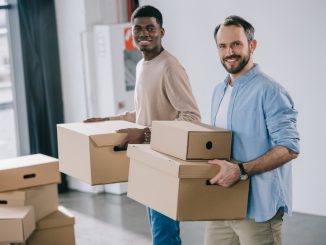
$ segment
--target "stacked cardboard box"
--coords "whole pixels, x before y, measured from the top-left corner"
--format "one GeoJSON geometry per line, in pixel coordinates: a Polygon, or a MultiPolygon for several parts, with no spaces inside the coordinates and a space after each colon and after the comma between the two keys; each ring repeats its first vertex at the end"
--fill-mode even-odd
{"type": "Polygon", "coordinates": [[[60,245],[58,244],[67,245],[74,245],[75,243],[74,228],[75,220],[73,215],[67,210],[63,207],[59,205],[59,208],[53,213],[47,216],[38,222],[36,224],[36,229],[27,240],[26,242],[20,245],[60,245]]]}
{"type": "MultiPolygon", "coordinates": [[[[40,232],[39,224],[58,211],[58,198],[57,185],[60,181],[59,164],[57,159],[40,154],[26,156],[9,159],[0,160],[0,243],[25,244],[35,245],[44,244],[49,244],[48,242],[39,243],[31,242],[33,237],[40,232]]],[[[73,242],[64,244],[70,245],[73,242]]]]}
{"type": "Polygon", "coordinates": [[[216,175],[219,170],[216,165],[207,164],[207,159],[230,159],[231,147],[231,132],[227,130],[219,128],[212,128],[211,126],[181,121],[154,121],[152,125],[152,132],[151,145],[129,145],[127,154],[130,158],[130,164],[128,188],[128,196],[133,199],[162,213],[171,218],[177,220],[185,221],[196,220],[210,220],[241,219],[246,217],[249,185],[249,181],[241,181],[229,188],[224,188],[220,186],[207,184],[207,180],[216,175]]]}
{"type": "Polygon", "coordinates": [[[116,120],[118,121],[109,121],[93,123],[75,123],[57,124],[58,146],[60,165],[60,171],[68,175],[83,181],[91,185],[107,184],[112,183],[125,182],[128,180],[129,160],[126,155],[126,151],[114,151],[114,147],[120,144],[127,134],[123,133],[117,133],[116,131],[120,129],[131,128],[142,128],[144,127],[130,122],[116,120]]]}

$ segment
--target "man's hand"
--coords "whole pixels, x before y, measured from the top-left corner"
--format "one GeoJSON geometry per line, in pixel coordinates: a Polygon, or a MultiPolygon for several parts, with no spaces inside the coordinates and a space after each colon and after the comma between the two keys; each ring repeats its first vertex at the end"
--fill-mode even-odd
{"type": "Polygon", "coordinates": [[[83,121],[85,123],[98,122],[107,121],[111,119],[108,117],[101,118],[99,117],[93,117],[95,118],[90,118],[83,121]]]}
{"type": "Polygon", "coordinates": [[[219,167],[219,171],[216,176],[209,180],[211,184],[217,184],[223,187],[229,187],[231,186],[238,181],[239,181],[240,171],[239,167],[235,164],[224,160],[220,160],[217,159],[213,160],[209,160],[208,163],[218,165],[219,167]]]}
{"type": "Polygon", "coordinates": [[[145,129],[129,128],[125,129],[123,129],[117,130],[117,133],[127,133],[127,135],[121,143],[122,144],[118,145],[116,149],[122,150],[126,150],[129,143],[130,144],[142,144],[144,141],[144,135],[145,129]]]}

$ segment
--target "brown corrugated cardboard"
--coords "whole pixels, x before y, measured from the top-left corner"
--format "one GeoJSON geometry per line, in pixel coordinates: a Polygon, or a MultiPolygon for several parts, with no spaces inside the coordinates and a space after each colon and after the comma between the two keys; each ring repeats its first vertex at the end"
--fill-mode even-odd
{"type": "Polygon", "coordinates": [[[127,128],[143,128],[136,124],[125,121],[105,121],[107,122],[89,123],[79,123],[61,124],[57,125],[58,139],[58,145],[60,164],[60,171],[78,179],[86,182],[92,185],[103,184],[128,181],[129,160],[126,155],[126,151],[117,152],[113,151],[114,146],[119,145],[126,136],[126,133],[116,133],[116,130],[127,128]]]}
{"type": "Polygon", "coordinates": [[[26,156],[8,159],[0,160],[0,192],[8,191],[31,187],[50,184],[60,183],[60,177],[58,160],[54,158],[40,154],[35,154],[26,156]]]}
{"type": "Polygon", "coordinates": [[[230,159],[231,149],[231,138],[232,136],[231,131],[224,129],[210,126],[205,124],[182,121],[152,121],[151,146],[152,149],[184,160],[197,160],[220,159],[230,159]]]}
{"type": "Polygon", "coordinates": [[[27,241],[26,244],[27,245],[75,245],[74,226],[75,220],[73,215],[63,207],[60,206],[57,211],[41,220],[36,224],[36,229],[27,241]]]}
{"type": "Polygon", "coordinates": [[[35,214],[35,220],[37,221],[57,210],[59,201],[58,200],[57,184],[48,185],[23,189],[15,191],[5,192],[0,193],[0,206],[33,206],[35,214]]]}
{"type": "Polygon", "coordinates": [[[217,185],[207,185],[206,181],[216,175],[218,171],[218,167],[204,162],[193,162],[185,161],[151,150],[148,145],[128,145],[128,155],[130,158],[130,164],[128,188],[128,196],[133,199],[162,213],[173,219],[182,221],[199,220],[213,220],[236,219],[241,219],[246,217],[248,195],[249,185],[249,181],[241,181],[229,188],[224,188],[217,185]]]}
{"type": "Polygon", "coordinates": [[[18,206],[14,207],[0,207],[0,242],[24,242],[28,238],[35,228],[34,209],[32,206],[23,206],[19,207],[18,206]]]}

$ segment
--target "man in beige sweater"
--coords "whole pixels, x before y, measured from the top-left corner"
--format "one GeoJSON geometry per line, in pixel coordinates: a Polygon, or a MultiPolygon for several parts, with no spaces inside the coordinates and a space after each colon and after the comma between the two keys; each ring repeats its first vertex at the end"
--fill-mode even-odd
{"type": "MultiPolygon", "coordinates": [[[[125,120],[146,126],[146,129],[124,129],[118,131],[129,133],[119,147],[121,149],[125,149],[129,143],[142,143],[150,139],[150,128],[153,120],[175,120],[200,121],[200,115],[197,104],[192,92],[188,77],[184,69],[175,57],[165,50],[162,46],[161,40],[165,32],[162,26],[163,21],[160,11],[151,6],[142,6],[135,10],[132,16],[132,33],[134,42],[143,55],[143,59],[137,64],[136,73],[136,81],[134,99],[135,107],[135,111],[124,113],[126,114],[104,118],[91,118],[84,122],[90,122],[108,120],[125,120]]],[[[179,231],[179,223],[149,208],[148,213],[154,245],[179,245],[181,242],[179,231]]]]}

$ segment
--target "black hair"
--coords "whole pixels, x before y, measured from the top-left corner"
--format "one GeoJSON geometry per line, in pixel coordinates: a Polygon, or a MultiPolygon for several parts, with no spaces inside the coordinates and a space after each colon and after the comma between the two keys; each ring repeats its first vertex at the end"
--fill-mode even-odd
{"type": "Polygon", "coordinates": [[[156,8],[152,6],[148,5],[144,5],[137,8],[133,13],[131,17],[131,21],[133,22],[135,18],[142,17],[154,17],[161,28],[163,24],[163,18],[161,12],[156,8]]]}
{"type": "Polygon", "coordinates": [[[219,29],[222,25],[225,26],[229,26],[234,25],[239,27],[243,27],[244,30],[248,41],[252,41],[254,38],[254,34],[255,30],[253,26],[247,21],[241,17],[240,16],[232,15],[227,17],[226,17],[224,21],[215,28],[214,33],[214,39],[216,39],[216,35],[219,29]]]}

